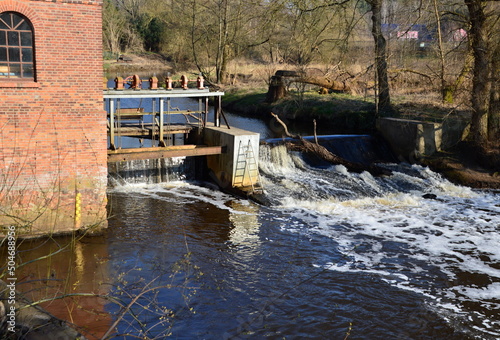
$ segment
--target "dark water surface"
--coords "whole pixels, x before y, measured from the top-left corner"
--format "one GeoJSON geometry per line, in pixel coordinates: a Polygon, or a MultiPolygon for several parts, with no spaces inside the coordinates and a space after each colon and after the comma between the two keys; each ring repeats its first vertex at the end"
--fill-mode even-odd
{"type": "MultiPolygon", "coordinates": [[[[260,167],[264,189],[273,206],[265,207],[226,195],[203,183],[185,182],[182,177],[160,184],[127,184],[112,189],[109,196],[114,218],[110,219],[109,237],[113,271],[117,274],[126,272],[127,282],[156,279],[163,283],[173,283],[177,286],[162,290],[157,299],[168,309],[168,318],[151,330],[152,335],[166,334],[179,339],[263,338],[282,339],[500,339],[500,194],[491,192],[477,191],[451,184],[426,168],[404,164],[386,164],[393,172],[393,176],[374,178],[367,173],[349,174],[344,167],[320,164],[298,153],[288,153],[284,147],[267,145],[260,148],[260,167]],[[436,195],[436,200],[423,199],[424,194],[436,195]]],[[[325,146],[348,157],[356,153],[370,153],[377,148],[365,136],[332,137],[322,141],[325,146]]],[[[262,133],[261,138],[274,137],[267,123],[228,114],[231,125],[262,133]]],[[[372,153],[385,153],[382,148],[372,153]]]]}
{"type": "MultiPolygon", "coordinates": [[[[439,222],[439,211],[444,207],[408,194],[347,200],[333,203],[321,202],[322,209],[338,209],[352,204],[352,211],[325,212],[313,207],[318,201],[301,200],[303,208],[291,202],[271,208],[259,206],[195,184],[174,183],[162,185],[131,185],[118,188],[109,195],[115,217],[110,220],[109,236],[112,271],[117,274],[126,273],[127,282],[157,278],[158,282],[173,282],[177,287],[161,290],[158,299],[172,312],[172,317],[151,332],[158,335],[168,327],[168,334],[180,339],[260,338],[287,339],[403,339],[495,339],[499,336],[498,261],[497,236],[499,219],[497,206],[475,210],[474,199],[447,197],[455,210],[470,209],[461,216],[441,216],[445,221],[439,222]],[[426,209],[435,210],[434,226],[414,222],[424,217],[415,215],[426,209]],[[493,224],[488,230],[481,220],[486,218],[493,224]],[[477,244],[484,244],[484,250],[476,249],[477,244]],[[459,219],[456,231],[451,224],[459,219]],[[372,215],[377,221],[361,214],[372,215]],[[478,218],[478,224],[469,224],[478,218]]],[[[498,200],[498,196],[485,194],[480,200],[498,200]]]]}

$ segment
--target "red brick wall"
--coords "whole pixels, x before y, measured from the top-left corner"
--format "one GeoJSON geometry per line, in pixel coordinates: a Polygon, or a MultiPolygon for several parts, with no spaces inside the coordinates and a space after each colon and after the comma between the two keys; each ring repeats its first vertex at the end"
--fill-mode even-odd
{"type": "Polygon", "coordinates": [[[105,196],[107,172],[106,153],[106,116],[102,102],[102,24],[101,19],[102,1],[58,1],[0,0],[0,12],[13,11],[25,16],[33,23],[36,73],[36,81],[23,82],[10,79],[0,79],[0,225],[15,224],[29,232],[48,232],[73,229],[102,221],[105,217],[105,196]],[[81,218],[77,213],[77,201],[81,201],[81,218]]]}

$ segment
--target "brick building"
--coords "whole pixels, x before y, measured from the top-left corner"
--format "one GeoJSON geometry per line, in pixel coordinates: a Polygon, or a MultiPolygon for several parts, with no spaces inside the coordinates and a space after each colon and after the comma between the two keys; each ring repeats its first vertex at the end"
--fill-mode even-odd
{"type": "Polygon", "coordinates": [[[13,225],[18,226],[18,233],[37,234],[64,231],[105,223],[107,165],[106,160],[106,114],[103,109],[102,84],[102,0],[56,0],[46,1],[24,0],[0,0],[0,226],[13,225]]]}

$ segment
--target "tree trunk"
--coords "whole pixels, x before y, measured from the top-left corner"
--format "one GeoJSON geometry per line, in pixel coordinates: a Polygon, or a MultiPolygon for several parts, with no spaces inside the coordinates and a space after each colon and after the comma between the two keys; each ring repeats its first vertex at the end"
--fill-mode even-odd
{"type": "Polygon", "coordinates": [[[298,78],[299,83],[300,82],[319,86],[333,91],[347,93],[351,93],[351,89],[349,86],[342,82],[328,79],[324,77],[314,77],[305,75],[305,76],[298,78]]]}
{"type": "Polygon", "coordinates": [[[375,50],[376,58],[375,62],[377,75],[376,75],[378,86],[378,108],[383,111],[389,109],[390,109],[390,94],[387,70],[386,45],[386,41],[382,33],[382,18],[381,13],[383,0],[367,0],[367,3],[371,6],[372,16],[372,33],[375,43],[375,50]]]}
{"type": "Polygon", "coordinates": [[[492,83],[491,90],[489,111],[488,120],[488,138],[489,142],[496,146],[500,146],[500,43],[497,42],[497,46],[495,52],[492,57],[492,83]]]}
{"type": "Polygon", "coordinates": [[[472,142],[478,147],[485,148],[488,138],[488,117],[491,88],[489,54],[487,39],[487,33],[486,16],[484,10],[484,2],[481,0],[465,0],[469,13],[471,26],[469,34],[473,51],[474,59],[472,96],[472,109],[471,132],[472,142]]]}
{"type": "Polygon", "coordinates": [[[442,36],[441,31],[441,15],[439,11],[438,6],[437,0],[433,0],[434,9],[434,13],[436,21],[437,26],[438,48],[440,63],[440,72],[439,76],[440,76],[441,85],[442,101],[451,103],[453,100],[452,91],[451,87],[448,87],[446,83],[445,72],[445,53],[444,49],[442,36]]]}
{"type": "Polygon", "coordinates": [[[276,101],[285,97],[287,93],[286,86],[286,78],[289,83],[293,82],[316,85],[323,88],[334,91],[346,93],[351,93],[351,87],[343,82],[330,79],[311,72],[305,71],[301,72],[282,70],[278,70],[271,78],[266,98],[266,102],[271,103],[276,101]]]}
{"type": "Polygon", "coordinates": [[[272,103],[277,101],[285,97],[287,92],[285,84],[283,80],[283,77],[281,76],[274,75],[273,77],[272,75],[266,96],[266,102],[268,103],[272,103]]]}
{"type": "Polygon", "coordinates": [[[462,68],[452,87],[452,102],[453,102],[456,95],[460,88],[463,84],[467,78],[470,73],[473,66],[474,61],[474,57],[471,49],[469,46],[469,50],[466,55],[465,58],[464,64],[462,68]]]}

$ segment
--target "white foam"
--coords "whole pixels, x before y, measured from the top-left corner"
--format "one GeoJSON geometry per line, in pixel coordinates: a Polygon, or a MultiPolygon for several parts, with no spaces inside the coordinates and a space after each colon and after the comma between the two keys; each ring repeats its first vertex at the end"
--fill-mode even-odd
{"type": "Polygon", "coordinates": [[[160,200],[180,204],[186,204],[198,201],[207,203],[220,209],[229,211],[235,214],[247,214],[247,212],[231,208],[228,204],[229,201],[237,201],[242,205],[247,205],[250,203],[246,200],[238,199],[233,196],[225,194],[218,190],[208,187],[202,187],[192,183],[180,181],[166,183],[150,184],[141,183],[137,184],[125,184],[111,189],[110,192],[134,194],[151,197],[160,200]]]}
{"type": "MultiPolygon", "coordinates": [[[[500,282],[495,282],[483,287],[477,286],[460,286],[437,289],[430,289],[427,283],[437,280],[435,268],[448,277],[448,283],[459,282],[457,272],[485,275],[494,280],[500,279],[500,269],[491,265],[500,261],[500,196],[452,184],[427,168],[415,166],[395,171],[393,176],[379,179],[367,173],[357,174],[346,173],[340,166],[334,166],[329,171],[345,177],[340,181],[332,180],[331,187],[339,186],[342,191],[331,189],[326,196],[319,199],[317,195],[309,195],[307,190],[302,190],[302,195],[292,193],[308,183],[303,173],[296,172],[287,177],[287,190],[293,192],[280,198],[280,209],[309,226],[308,230],[334,239],[346,262],[325,264],[321,267],[337,271],[360,272],[378,275],[386,282],[398,288],[416,292],[431,299],[437,309],[467,316],[467,307],[462,304],[464,298],[496,309],[500,303],[500,282]],[[382,244],[389,242],[402,250],[398,255],[407,257],[408,261],[392,261],[393,253],[385,251],[382,244]],[[348,184],[353,191],[350,198],[335,195],[348,192],[348,184]],[[427,193],[435,194],[437,199],[425,199],[421,196],[427,193]],[[364,195],[356,194],[356,185],[366,191],[364,195]],[[407,277],[398,277],[396,273],[404,273],[407,277]]],[[[479,315],[475,318],[484,324],[481,330],[487,332],[491,323],[496,324],[498,320],[490,320],[489,315],[479,315]]],[[[314,177],[310,185],[316,189],[318,179],[314,177]]],[[[322,174],[308,173],[312,176],[328,176],[322,174]]],[[[300,232],[300,228],[292,227],[291,230],[300,232]]]]}
{"type": "MultiPolygon", "coordinates": [[[[455,290],[471,299],[476,300],[499,300],[500,296],[500,282],[495,282],[485,287],[478,288],[459,286],[454,287],[454,291],[455,290]]],[[[500,308],[500,300],[496,305],[496,309],[500,308]]]]}

